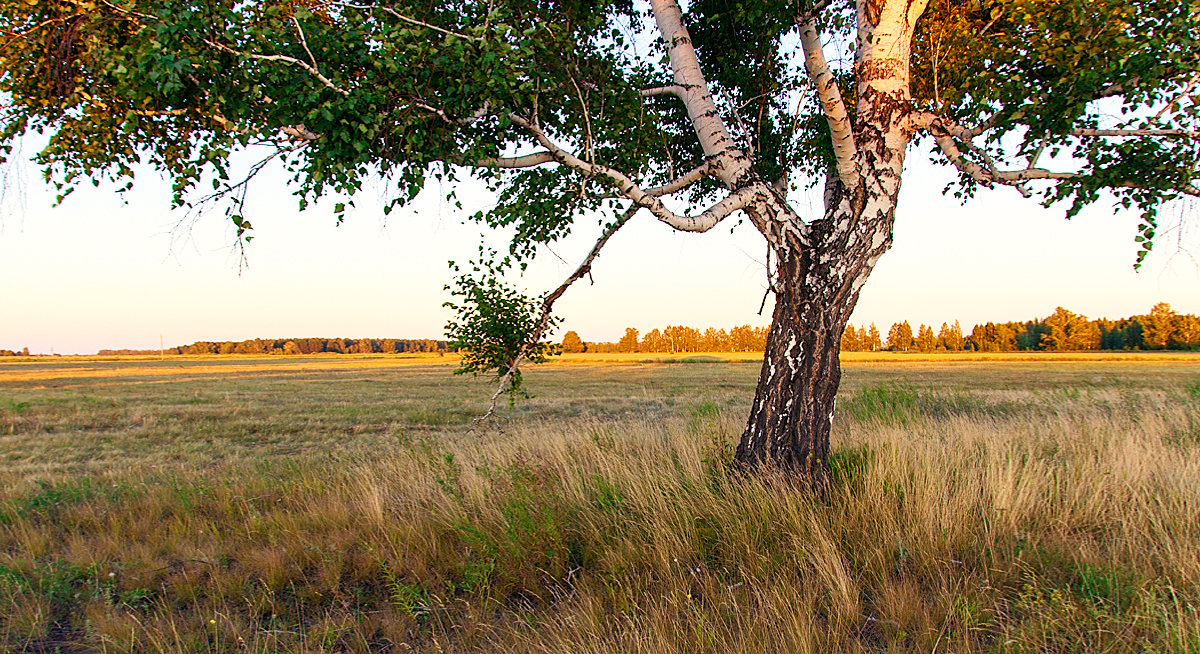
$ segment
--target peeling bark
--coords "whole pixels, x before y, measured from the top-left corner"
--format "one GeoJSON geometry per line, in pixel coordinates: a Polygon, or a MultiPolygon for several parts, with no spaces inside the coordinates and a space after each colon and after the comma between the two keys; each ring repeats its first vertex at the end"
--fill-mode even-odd
{"type": "Polygon", "coordinates": [[[859,292],[880,256],[889,248],[905,155],[913,130],[908,64],[913,28],[928,0],[858,0],[860,32],[856,60],[855,116],[852,120],[822,51],[821,36],[812,20],[801,17],[801,39],[809,75],[827,118],[834,143],[834,156],[826,183],[824,215],[805,223],[787,202],[782,189],[763,180],[748,155],[737,148],[715,106],[677,0],[651,0],[655,19],[668,51],[674,77],[673,84],[644,91],[649,95],[672,93],[684,103],[692,127],[705,154],[707,170],[730,191],[727,200],[739,198],[736,209],[745,212],[767,240],[778,263],[775,278],[776,304],[754,403],[735,457],[745,467],[772,465],[803,474],[820,487],[827,477],[831,427],[840,377],[839,348],[841,335],[858,300],[859,292]]]}
{"type": "Polygon", "coordinates": [[[836,394],[841,376],[838,349],[841,335],[849,316],[828,302],[829,286],[826,282],[834,275],[834,271],[810,257],[810,250],[790,246],[774,248],[779,257],[776,302],[755,397],[748,423],[737,450],[736,462],[753,467],[769,464],[823,481],[827,467],[830,431],[836,394]]]}

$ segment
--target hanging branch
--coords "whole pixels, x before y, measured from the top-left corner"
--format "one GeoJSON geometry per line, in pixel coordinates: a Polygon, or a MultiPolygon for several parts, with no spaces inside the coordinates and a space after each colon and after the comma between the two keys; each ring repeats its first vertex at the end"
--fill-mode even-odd
{"type": "Polygon", "coordinates": [[[539,342],[550,323],[553,306],[558,299],[577,281],[590,273],[592,263],[612,236],[643,207],[635,204],[607,227],[583,261],[563,283],[543,299],[538,324],[505,373],[499,378],[497,389],[491,397],[489,408],[485,414],[473,420],[473,426],[481,423],[490,417],[494,416],[499,398],[505,391],[509,381],[518,371],[519,366],[535,345],[539,342]]]}

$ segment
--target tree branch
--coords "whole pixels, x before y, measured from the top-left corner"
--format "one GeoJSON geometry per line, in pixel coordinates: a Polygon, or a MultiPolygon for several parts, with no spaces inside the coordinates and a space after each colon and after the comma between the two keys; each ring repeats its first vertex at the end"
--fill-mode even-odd
{"type": "Polygon", "coordinates": [[[1072,130],[1068,133],[1073,136],[1088,137],[1154,137],[1177,138],[1200,139],[1200,132],[1188,130],[1174,129],[1142,128],[1144,129],[1080,129],[1072,130]]]}
{"type": "Polygon", "coordinates": [[[314,132],[309,129],[303,124],[298,124],[290,126],[285,126],[280,129],[284,134],[296,140],[309,141],[314,141],[320,139],[321,135],[314,132]]]}
{"type": "Polygon", "coordinates": [[[484,159],[471,165],[478,165],[492,168],[509,169],[527,168],[549,163],[558,162],[553,154],[547,151],[540,151],[531,154],[509,157],[497,157],[484,159]]]}
{"type": "MultiPolygon", "coordinates": [[[[939,148],[958,169],[984,185],[1000,184],[1012,186],[1027,197],[1031,194],[1022,184],[1027,181],[1076,179],[1085,175],[1081,173],[1057,172],[1035,166],[1047,144],[1044,139],[1025,169],[1006,171],[998,170],[987,153],[973,144],[972,140],[993,127],[998,122],[995,116],[976,128],[967,129],[950,119],[928,112],[921,112],[910,119],[910,128],[928,130],[933,136],[939,148]],[[967,157],[960,147],[959,142],[982,158],[985,165],[981,165],[967,157]]],[[[1188,130],[1151,128],[1133,129],[1081,129],[1068,130],[1064,135],[1083,137],[1112,138],[1145,137],[1200,139],[1200,132],[1188,130]]],[[[1117,186],[1135,187],[1139,185],[1134,182],[1128,182],[1117,186]]]]}
{"type": "Polygon", "coordinates": [[[683,22],[682,11],[677,0],[651,0],[651,8],[660,34],[666,44],[675,84],[683,91],[679,96],[683,101],[692,127],[706,157],[714,162],[713,172],[730,188],[736,188],[753,175],[753,168],[749,158],[737,148],[713,100],[711,91],[700,67],[699,60],[689,33],[683,22]]]}
{"type": "Polygon", "coordinates": [[[490,104],[486,103],[481,107],[475,110],[470,116],[464,117],[453,117],[447,114],[441,109],[427,104],[421,101],[414,100],[408,103],[410,106],[418,108],[433,114],[448,124],[456,126],[464,126],[472,124],[487,115],[490,110],[490,104]]]}
{"type": "Polygon", "coordinates": [[[520,364],[534,347],[539,343],[551,320],[553,305],[574,283],[590,273],[592,263],[612,236],[632,218],[642,207],[635,204],[608,226],[583,261],[569,277],[543,299],[538,324],[527,341],[499,380],[496,392],[492,395],[488,411],[483,415],[473,420],[473,424],[477,424],[494,415],[499,397],[505,392],[507,383],[518,370],[520,364]]]}
{"type": "Polygon", "coordinates": [[[956,168],[966,173],[978,182],[986,186],[991,186],[997,183],[1015,187],[1024,197],[1029,197],[1030,192],[1022,186],[1023,182],[1037,180],[1073,179],[1083,175],[1076,173],[1060,173],[1041,168],[1030,167],[1025,169],[1012,171],[1000,171],[991,166],[986,168],[971,160],[959,149],[954,137],[944,132],[934,134],[935,142],[956,168]]]}
{"type": "Polygon", "coordinates": [[[449,30],[405,15],[388,6],[372,4],[359,4],[340,2],[330,2],[329,5],[364,10],[380,10],[391,15],[402,22],[426,28],[446,35],[473,41],[483,41],[483,38],[449,30]]]}
{"type": "Polygon", "coordinates": [[[1174,99],[1169,102],[1165,103],[1163,107],[1155,114],[1154,119],[1158,120],[1174,106],[1178,102],[1184,97],[1190,94],[1200,80],[1200,73],[1193,74],[1174,99]]]}
{"type": "Polygon", "coordinates": [[[815,20],[818,15],[833,4],[833,0],[814,0],[811,7],[798,13],[796,17],[797,24],[805,23],[815,20]]]}
{"type": "Polygon", "coordinates": [[[301,67],[312,75],[328,88],[344,96],[348,96],[349,92],[335,84],[321,73],[315,66],[296,58],[285,55],[267,55],[243,52],[217,42],[205,38],[203,42],[222,51],[245,58],[267,61],[280,61],[301,67]]]}
{"type": "Polygon", "coordinates": [[[644,98],[662,95],[674,95],[682,99],[686,99],[685,96],[686,88],[677,84],[668,85],[643,89],[639,91],[639,95],[644,98]]]}
{"type": "Polygon", "coordinates": [[[859,184],[860,178],[856,163],[857,150],[851,122],[842,96],[824,54],[819,32],[811,19],[800,24],[800,36],[805,56],[805,64],[808,75],[816,90],[830,129],[837,166],[838,176],[847,189],[853,189],[859,184]]]}
{"type": "Polygon", "coordinates": [[[646,194],[655,197],[661,197],[666,195],[670,195],[683,189],[699,180],[710,173],[711,165],[706,163],[695,168],[681,176],[666,183],[660,186],[646,189],[646,194]]]}
{"type": "Polygon", "coordinates": [[[316,60],[308,46],[306,37],[299,21],[293,13],[291,20],[295,27],[299,36],[301,45],[309,57],[309,61],[314,71],[316,70],[317,64],[316,60]]]}
{"type": "MultiPolygon", "coordinates": [[[[736,211],[745,207],[757,193],[763,191],[754,183],[731,194],[697,216],[687,216],[676,214],[669,209],[655,196],[643,189],[625,174],[609,167],[583,160],[554,143],[540,127],[517,115],[510,113],[509,120],[524,128],[561,164],[579,171],[589,176],[602,176],[612,181],[616,186],[620,196],[633,201],[636,205],[649,209],[659,220],[680,231],[705,232],[736,211]]],[[[683,188],[684,184],[675,189],[683,188]]]]}

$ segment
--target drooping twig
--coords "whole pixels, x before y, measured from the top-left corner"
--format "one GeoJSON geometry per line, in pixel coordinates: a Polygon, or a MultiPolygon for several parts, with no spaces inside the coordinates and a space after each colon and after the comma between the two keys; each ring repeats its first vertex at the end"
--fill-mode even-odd
{"type": "Polygon", "coordinates": [[[517,374],[520,364],[541,339],[550,322],[554,303],[577,281],[590,273],[592,263],[612,236],[642,208],[635,203],[607,227],[583,261],[567,279],[542,300],[540,316],[537,326],[503,375],[499,378],[497,389],[491,397],[489,408],[485,414],[472,420],[474,426],[495,415],[498,399],[505,391],[506,387],[513,375],[517,374]]]}

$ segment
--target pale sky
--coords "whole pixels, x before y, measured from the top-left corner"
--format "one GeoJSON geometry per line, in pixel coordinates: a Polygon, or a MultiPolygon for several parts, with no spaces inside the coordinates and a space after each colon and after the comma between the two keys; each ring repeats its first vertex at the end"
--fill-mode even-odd
{"type": "MultiPolygon", "coordinates": [[[[248,215],[257,238],[248,247],[249,267],[239,271],[232,230],[217,211],[186,226],[182,214],[169,212],[167,186],[144,175],[125,203],[108,187],[80,189],[58,209],[33,166],[16,171],[24,188],[6,191],[0,223],[0,349],[28,348],[35,353],[93,353],[102,348],[152,348],[206,341],[296,337],[441,338],[447,317],[448,259],[467,261],[480,245],[479,227],[460,224],[461,216],[491,201],[485,193],[464,187],[465,213],[440,200],[445,192],[433,185],[414,204],[383,219],[377,187],[364,193],[344,224],[336,227],[328,203],[300,214],[278,175],[267,175],[251,188],[248,215]]],[[[1100,203],[1068,222],[1061,207],[1047,210],[1007,189],[986,191],[964,206],[940,193],[949,178],[945,169],[930,167],[923,152],[912,152],[900,202],[893,250],[883,257],[863,292],[852,323],[876,322],[882,331],[898,320],[935,325],[959,319],[966,331],[977,322],[1044,318],[1060,305],[1091,317],[1118,317],[1147,312],[1156,301],[1170,302],[1178,311],[1200,314],[1200,215],[1167,210],[1159,242],[1140,273],[1132,271],[1136,217],[1100,203]]],[[[617,340],[628,325],[645,331],[670,324],[723,327],[768,323],[772,300],[759,316],[765,281],[763,240],[751,227],[730,222],[702,235],[675,233],[644,213],[614,237],[594,267],[594,286],[580,281],[558,304],[563,325],[590,341],[617,340]]],[[[541,257],[523,282],[537,293],[553,288],[574,268],[599,232],[596,224],[586,223],[567,241],[541,257]]],[[[811,215],[816,205],[800,191],[792,196],[802,215],[811,215]]]]}

